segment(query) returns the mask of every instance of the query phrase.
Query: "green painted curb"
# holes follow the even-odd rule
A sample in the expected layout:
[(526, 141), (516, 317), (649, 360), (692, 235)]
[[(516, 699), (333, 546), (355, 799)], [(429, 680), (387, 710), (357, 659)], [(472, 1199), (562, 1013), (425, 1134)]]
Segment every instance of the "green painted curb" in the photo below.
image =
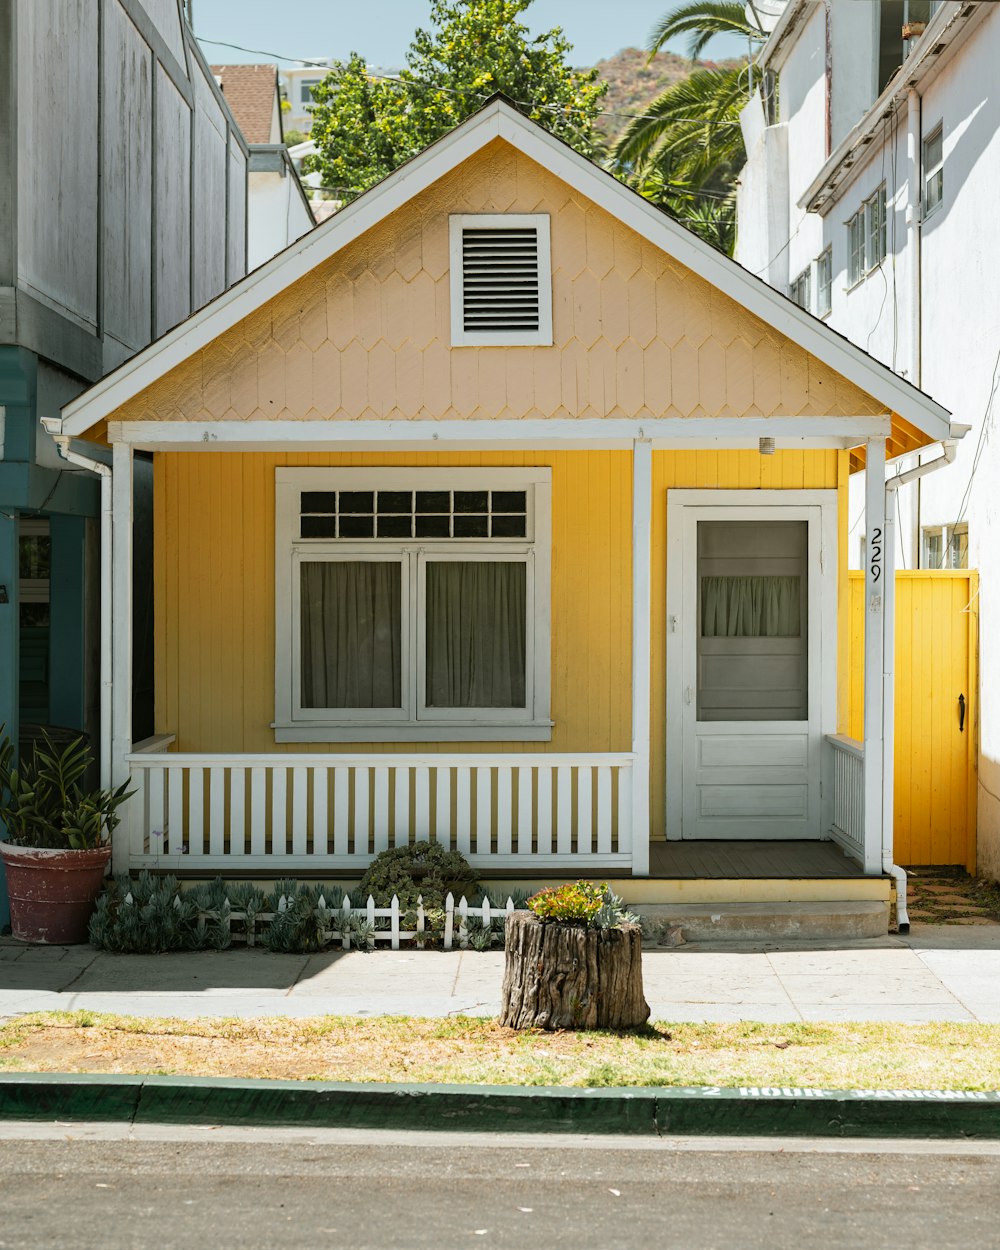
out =
[(374, 1084), (34, 1073), (0, 1073), (0, 1119), (95, 1121), (152, 1124), (219, 1124), (266, 1127), (329, 1127), (660, 1136), (883, 1136), (1000, 1139), (1000, 1092), (680, 1088), (645, 1087), (596, 1089), (538, 1087)]

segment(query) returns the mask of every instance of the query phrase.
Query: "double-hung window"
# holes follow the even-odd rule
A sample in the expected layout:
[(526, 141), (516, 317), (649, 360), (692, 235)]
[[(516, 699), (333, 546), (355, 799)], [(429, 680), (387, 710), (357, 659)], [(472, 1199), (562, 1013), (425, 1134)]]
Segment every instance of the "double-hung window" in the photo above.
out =
[(847, 221), (849, 259), (848, 268), (848, 285), (852, 286), (861, 280), (866, 274), (879, 266), (885, 259), (887, 252), (886, 190), (884, 184), (863, 203), (856, 214)]
[(276, 696), (275, 735), (278, 742), (320, 741), (545, 740), (549, 738), (549, 663), (550, 471), (546, 469), (307, 469), (277, 469), (276, 488)]
[(943, 127), (939, 124), (923, 143), (923, 218), (927, 217), (941, 204), (943, 197)]
[(816, 269), (817, 301), (816, 312), (818, 316), (823, 317), (830, 313), (832, 305), (832, 250), (829, 246), (821, 253), (816, 262)]
[(810, 311), (811, 293), (811, 281), (810, 268), (806, 267), (793, 281), (790, 288), (790, 295), (793, 301), (806, 311)]

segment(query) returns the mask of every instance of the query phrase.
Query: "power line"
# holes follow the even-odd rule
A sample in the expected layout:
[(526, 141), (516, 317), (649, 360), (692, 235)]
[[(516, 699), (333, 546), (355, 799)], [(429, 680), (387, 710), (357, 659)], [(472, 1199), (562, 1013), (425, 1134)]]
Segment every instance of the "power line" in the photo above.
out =
[[(257, 49), (222, 41), (197, 36), (198, 42), (227, 48), (280, 61), (290, 61), (300, 65), (322, 69), (330, 74), (332, 68), (328, 63), (300, 58), (291, 57), (265, 50)], [(380, 73), (370, 70), (366, 67), (366, 78), (389, 82), (409, 88), (417, 86), (430, 86), (454, 95), (464, 94), (456, 89), (429, 83), (420, 79), (404, 79), (398, 76)], [(667, 119), (676, 122), (700, 125), (733, 127), (741, 125), (738, 121), (680, 117)], [(559, 113), (565, 111), (564, 106), (534, 101), (514, 100), (515, 104), (528, 108)], [(645, 120), (647, 115), (614, 110), (600, 109), (596, 112), (604, 116), (612, 116), (640, 120)], [(487, 101), (495, 92), (485, 93), (468, 93)]]

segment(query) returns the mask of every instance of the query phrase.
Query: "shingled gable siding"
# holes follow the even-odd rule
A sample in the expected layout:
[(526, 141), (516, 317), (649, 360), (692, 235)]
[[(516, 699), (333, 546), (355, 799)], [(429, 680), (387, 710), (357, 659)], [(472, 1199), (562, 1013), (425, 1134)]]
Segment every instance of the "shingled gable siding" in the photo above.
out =
[[(412, 419), (667, 416), (856, 415), (885, 411), (881, 405), (501, 140), (497, 140), (319, 268), (118, 411), (116, 420)], [(551, 215), (554, 347), (450, 348), (448, 215), (479, 212), (546, 213)]]

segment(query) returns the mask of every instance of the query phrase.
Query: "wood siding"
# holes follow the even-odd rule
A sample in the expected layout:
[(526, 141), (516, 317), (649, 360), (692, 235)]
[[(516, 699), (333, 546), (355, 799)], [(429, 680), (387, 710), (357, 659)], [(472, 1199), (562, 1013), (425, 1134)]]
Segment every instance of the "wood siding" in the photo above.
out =
[[(964, 864), (971, 872), (976, 868), (976, 770), (979, 720), (977, 662), (977, 575), (971, 571), (921, 571), (896, 573), (894, 859), (903, 866)], [(864, 684), (864, 573), (850, 572), (849, 733), (860, 741), (863, 734)], [(958, 694), (966, 698), (965, 729), (959, 730)]]
[[(174, 453), (155, 456), (155, 574), (156, 730), (175, 734), (181, 752), (414, 752), (414, 744), (275, 745), (270, 724), (274, 715), (274, 480), (278, 466), (549, 466), (552, 470), (552, 740), (545, 744), (455, 742), (419, 745), (419, 751), (550, 752), (623, 752), (631, 748), (631, 456), (618, 450), (525, 453), (353, 454)], [(664, 836), (665, 688), (666, 491), (672, 487), (802, 489), (845, 487), (846, 452), (782, 452), (766, 458), (753, 451), (654, 453), (651, 834)]]
[[(233, 420), (473, 419), (861, 415), (886, 411), (868, 395), (502, 140), (496, 140), (117, 411), (115, 419)], [(551, 217), (554, 346), (451, 348), (449, 276), (449, 215), (484, 212), (541, 213)]]

